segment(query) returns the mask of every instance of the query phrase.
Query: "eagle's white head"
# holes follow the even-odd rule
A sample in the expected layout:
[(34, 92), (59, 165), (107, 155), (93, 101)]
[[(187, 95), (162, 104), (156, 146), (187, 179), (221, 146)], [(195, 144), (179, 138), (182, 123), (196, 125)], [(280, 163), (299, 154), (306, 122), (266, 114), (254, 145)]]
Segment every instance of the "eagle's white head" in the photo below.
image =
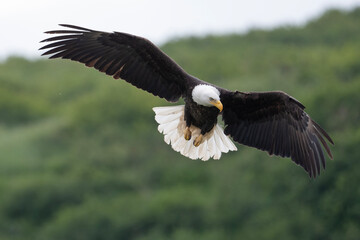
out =
[(213, 106), (217, 107), (220, 111), (221, 112), (223, 108), (223, 106), (220, 100), (220, 94), (219, 90), (212, 86), (203, 84), (200, 84), (195, 87), (192, 92), (192, 97), (193, 101), (200, 105), (208, 107), (212, 107)]

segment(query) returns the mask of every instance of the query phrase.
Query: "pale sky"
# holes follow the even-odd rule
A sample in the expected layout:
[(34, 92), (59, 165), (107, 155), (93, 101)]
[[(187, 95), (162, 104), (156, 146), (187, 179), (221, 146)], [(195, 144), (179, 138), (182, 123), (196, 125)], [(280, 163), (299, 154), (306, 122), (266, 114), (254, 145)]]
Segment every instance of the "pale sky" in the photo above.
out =
[(184, 0), (180, 1), (160, 0), (99, 0), (95, 1), (89, 0), (85, 1), (67, 0), (11, 0), (0, 3), (0, 27), (1, 31), (0, 42), (0, 61), (13, 54), (29, 57), (37, 57), (41, 54), (37, 49), (42, 46), (38, 42), (47, 37), (43, 32), (49, 30), (60, 29), (56, 24), (63, 23), (77, 25), (88, 28), (105, 31), (117, 31), (126, 32), (145, 37), (157, 44), (161, 44), (172, 38), (194, 35), (199, 36), (207, 34), (242, 33), (253, 27), (262, 28), (271, 28), (282, 25), (302, 25), (308, 20), (318, 16), (327, 9), (331, 8), (350, 9), (360, 5), (360, 0), (237, 0)]

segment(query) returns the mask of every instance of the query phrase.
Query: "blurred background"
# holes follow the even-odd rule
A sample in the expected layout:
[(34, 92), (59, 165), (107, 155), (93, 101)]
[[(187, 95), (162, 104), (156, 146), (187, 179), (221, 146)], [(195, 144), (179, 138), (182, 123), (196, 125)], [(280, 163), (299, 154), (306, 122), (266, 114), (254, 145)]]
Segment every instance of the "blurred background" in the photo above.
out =
[[(71, 239), (134, 239), (138, 240), (187, 239), (255, 239), (360, 239), (360, 32), (360, 1), (273, 1), (265, 3), (261, 1), (215, 1), (183, 1), (175, 3), (168, 1), (134, 1), (86, 1), (15, 1), (2, 4), (0, 12), (1, 43), (0, 56), (0, 239), (50, 239), (54, 240)], [(229, 89), (244, 91), (283, 90), (299, 100), (306, 106), (306, 110), (332, 137), (336, 145), (332, 148), (334, 160), (328, 160), (326, 170), (315, 180), (309, 178), (303, 169), (287, 159), (269, 157), (266, 153), (239, 145), (237, 152), (225, 154), (219, 161), (192, 161), (173, 151), (163, 140), (163, 135), (158, 132), (151, 107), (171, 105), (120, 80), (115, 80), (75, 62), (42, 58), (37, 50), (41, 46), (38, 42), (47, 37), (42, 32), (59, 28), (57, 23), (69, 23), (99, 30), (128, 32), (146, 37), (155, 42), (188, 72), (202, 79)]]

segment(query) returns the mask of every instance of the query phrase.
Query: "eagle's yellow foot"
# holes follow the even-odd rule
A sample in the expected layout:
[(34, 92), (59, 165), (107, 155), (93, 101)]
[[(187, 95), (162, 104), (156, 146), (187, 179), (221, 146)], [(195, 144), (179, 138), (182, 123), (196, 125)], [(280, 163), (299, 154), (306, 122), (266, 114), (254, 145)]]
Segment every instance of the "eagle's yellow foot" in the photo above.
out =
[(201, 134), (197, 137), (196, 138), (193, 143), (194, 146), (197, 147), (202, 143), (202, 141), (203, 135)]
[(192, 134), (189, 127), (186, 127), (185, 131), (184, 132), (184, 137), (186, 141), (187, 139), (187, 141), (191, 139), (191, 136)]

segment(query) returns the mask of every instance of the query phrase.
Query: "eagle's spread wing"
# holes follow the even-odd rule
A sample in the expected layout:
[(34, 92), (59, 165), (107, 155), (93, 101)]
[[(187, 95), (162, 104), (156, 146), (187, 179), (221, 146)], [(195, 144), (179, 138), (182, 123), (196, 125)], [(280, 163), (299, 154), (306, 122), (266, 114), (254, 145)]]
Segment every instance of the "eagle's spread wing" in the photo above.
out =
[(302, 166), (312, 178), (320, 173), (320, 164), (325, 168), (325, 158), (320, 143), (321, 142), (331, 159), (332, 157), (330, 150), (323, 137), (333, 144), (332, 140), (324, 130), (315, 122), (314, 122), (304, 110), (304, 106), (294, 98), (282, 92), (272, 92), (250, 93), (222, 91), (221, 100), (224, 106), (223, 114), (223, 118), (225, 125), (225, 134), (230, 135), (237, 142), (266, 151), (270, 154), (274, 154), (284, 157), (289, 157), (296, 163)]
[(76, 26), (63, 24), (62, 26), (70, 28), (69, 30), (58, 30), (45, 32), (51, 34), (61, 34), (44, 40), (41, 42), (51, 42), (51, 43), (39, 49), (50, 49), (42, 55), (51, 55), (50, 58), (60, 58), (69, 59), (83, 63), (87, 66), (96, 68), (100, 71), (112, 76), (116, 79), (121, 78), (132, 84), (157, 96), (164, 98), (169, 101), (176, 101), (186, 92), (187, 81), (195, 81), (183, 69), (157, 47), (146, 39), (125, 33), (121, 33), (117, 32), (111, 33), (96, 31)]

